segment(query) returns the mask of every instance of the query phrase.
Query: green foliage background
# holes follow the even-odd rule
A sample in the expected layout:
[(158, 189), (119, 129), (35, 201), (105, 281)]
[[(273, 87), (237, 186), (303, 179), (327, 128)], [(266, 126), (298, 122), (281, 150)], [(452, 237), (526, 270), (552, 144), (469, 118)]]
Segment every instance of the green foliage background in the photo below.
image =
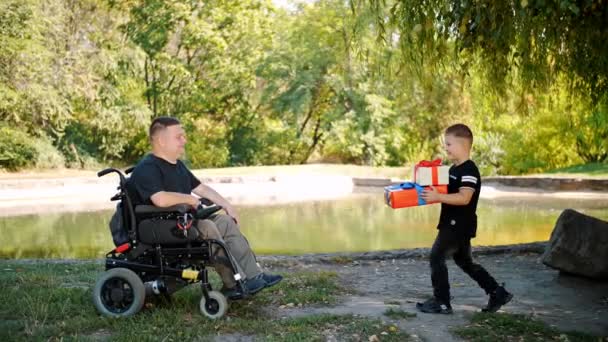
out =
[(458, 121), (470, 125), (475, 132), (474, 157), (486, 174), (516, 174), (542, 171), (585, 163), (606, 163), (608, 156), (608, 44), (608, 2), (599, 0), (572, 1), (526, 0), (512, 2), (427, 0), (367, 1), (319, 0), (290, 11), (275, 7), (270, 0), (223, 1), (165, 0), (0, 0), (0, 167), (9, 170), (62, 167), (92, 168), (107, 164), (125, 165), (135, 163), (147, 150), (146, 127), (155, 116), (170, 115), (181, 119), (189, 135), (187, 159), (194, 168), (209, 167), (306, 163), (312, 161), (396, 166), (441, 155), (442, 129)]

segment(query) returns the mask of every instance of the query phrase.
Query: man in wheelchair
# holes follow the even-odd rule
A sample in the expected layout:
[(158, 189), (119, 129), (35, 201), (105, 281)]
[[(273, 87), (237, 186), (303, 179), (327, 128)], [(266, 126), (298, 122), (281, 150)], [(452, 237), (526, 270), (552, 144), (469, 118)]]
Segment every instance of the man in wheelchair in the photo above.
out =
[[(212, 239), (224, 242), (234, 259), (238, 272), (244, 280), (245, 291), (251, 294), (276, 284), (282, 280), (282, 276), (263, 273), (247, 240), (240, 230), (238, 214), (232, 205), (213, 189), (201, 183), (179, 159), (185, 153), (186, 136), (183, 128), (177, 118), (167, 117), (159, 117), (152, 121), (149, 130), (149, 137), (152, 147), (152, 152), (143, 158), (134, 168), (128, 184), (128, 189), (134, 205), (152, 205), (163, 208), (185, 203), (195, 209), (199, 207), (201, 199), (206, 199), (223, 208), (226, 214), (216, 214), (206, 219), (195, 221), (196, 239), (201, 241)], [(217, 262), (213, 266), (221, 277), (223, 284), (222, 291), (227, 298), (240, 298), (242, 294), (240, 288), (236, 286), (234, 275), (228, 263)], [(212, 246), (213, 259), (225, 260), (227, 257), (222, 249), (217, 246)]]
[[(217, 192), (201, 183), (185, 166), (179, 159), (185, 151), (186, 137), (178, 119), (162, 116), (153, 121), (149, 130), (152, 153), (144, 157), (133, 169), (129, 179), (119, 170), (111, 168), (100, 171), (98, 177), (117, 172), (120, 178), (119, 192), (113, 197), (112, 201), (120, 201), (110, 223), (113, 239), (116, 247), (106, 255), (106, 271), (98, 279), (93, 290), (93, 301), (99, 312), (107, 316), (122, 317), (133, 315), (141, 309), (147, 296), (170, 298), (171, 294), (187, 285), (200, 283), (202, 294), (199, 307), (203, 314), (212, 319), (223, 317), (228, 305), (226, 298), (239, 299), (281, 282), (282, 276), (265, 273), (261, 270), (247, 241), (239, 229), (238, 216), (233, 206)], [(223, 283), (222, 293), (213, 290), (208, 279), (207, 266), (213, 266), (219, 274)], [(215, 214), (223, 208), (227, 214)], [(211, 201), (211, 205), (202, 204)]]

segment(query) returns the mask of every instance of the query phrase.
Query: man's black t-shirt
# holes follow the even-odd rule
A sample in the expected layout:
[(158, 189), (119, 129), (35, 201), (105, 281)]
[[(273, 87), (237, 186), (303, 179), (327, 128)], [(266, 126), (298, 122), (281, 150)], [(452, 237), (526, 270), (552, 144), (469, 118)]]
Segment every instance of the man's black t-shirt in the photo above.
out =
[(474, 190), (473, 196), (468, 204), (464, 206), (458, 206), (442, 203), (441, 211), (438, 229), (454, 229), (462, 236), (468, 238), (472, 238), (476, 236), (477, 222), (476, 208), (478, 202), (481, 185), (481, 179), (479, 171), (477, 167), (473, 161), (468, 160), (457, 166), (452, 166), (449, 171), (449, 178), (448, 193), (458, 193), (461, 188), (468, 188)]
[(174, 192), (188, 194), (201, 183), (188, 169), (179, 159), (175, 165), (169, 162), (152, 154), (148, 154), (136, 165), (128, 182), (128, 187), (129, 193), (134, 205), (146, 204), (147, 205), (153, 205), (150, 199), (151, 196), (160, 191)]

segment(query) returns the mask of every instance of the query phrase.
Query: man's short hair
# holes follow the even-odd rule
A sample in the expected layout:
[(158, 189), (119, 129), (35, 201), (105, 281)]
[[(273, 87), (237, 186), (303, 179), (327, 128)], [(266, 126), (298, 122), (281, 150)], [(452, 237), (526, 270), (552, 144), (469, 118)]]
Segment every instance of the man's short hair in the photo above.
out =
[(161, 131), (168, 127), (181, 124), (179, 120), (176, 118), (172, 117), (168, 117), (162, 116), (164, 117), (158, 117), (153, 120), (149, 128), (149, 138), (152, 139), (152, 137), (160, 131)]
[(473, 136), (472, 132), (469, 127), (463, 124), (455, 124), (453, 125), (448, 127), (445, 131), (445, 135), (451, 135), (457, 137), (464, 138), (468, 140), (471, 145), (473, 142)]

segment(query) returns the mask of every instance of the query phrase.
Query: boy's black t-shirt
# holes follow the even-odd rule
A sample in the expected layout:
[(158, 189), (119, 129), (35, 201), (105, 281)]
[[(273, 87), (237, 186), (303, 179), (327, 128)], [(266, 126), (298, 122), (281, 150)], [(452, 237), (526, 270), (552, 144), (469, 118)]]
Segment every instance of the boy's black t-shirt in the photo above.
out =
[(201, 183), (179, 159), (175, 165), (169, 162), (152, 154), (148, 154), (137, 164), (132, 173), (128, 182), (128, 190), (134, 206), (142, 204), (149, 205), (153, 205), (150, 199), (151, 196), (160, 191), (174, 192), (188, 194)]
[(476, 236), (477, 222), (476, 208), (478, 202), (481, 185), (481, 179), (479, 171), (477, 167), (473, 161), (468, 160), (457, 166), (452, 166), (449, 171), (449, 178), (448, 193), (458, 193), (461, 188), (471, 188), (474, 192), (470, 202), (464, 206), (458, 206), (442, 203), (441, 211), (438, 229), (454, 229), (465, 238), (472, 238)]

